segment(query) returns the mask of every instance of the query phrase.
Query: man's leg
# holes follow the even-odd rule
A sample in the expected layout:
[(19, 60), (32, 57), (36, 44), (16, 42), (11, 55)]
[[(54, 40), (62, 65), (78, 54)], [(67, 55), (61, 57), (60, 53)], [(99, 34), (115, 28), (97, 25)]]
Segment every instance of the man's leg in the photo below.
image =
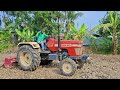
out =
[(44, 43), (45, 42), (41, 41), (41, 45), (43, 52), (45, 50)]
[(43, 51), (44, 49), (44, 44), (43, 46), (44, 42), (41, 41), (37, 43), (40, 45), (40, 46)]
[(47, 46), (45, 42), (44, 44), (45, 50), (47, 50)]

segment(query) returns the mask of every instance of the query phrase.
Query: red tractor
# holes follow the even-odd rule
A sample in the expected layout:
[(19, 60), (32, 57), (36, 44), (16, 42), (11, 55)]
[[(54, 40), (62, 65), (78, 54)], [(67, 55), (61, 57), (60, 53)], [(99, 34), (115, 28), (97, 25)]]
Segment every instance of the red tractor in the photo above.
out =
[(80, 69), (86, 61), (87, 63), (87, 61), (89, 57), (90, 56), (86, 54), (82, 55), (82, 53), (83, 41), (73, 40), (60, 40), (60, 48), (58, 48), (59, 45), (58, 40), (57, 40), (53, 38), (49, 38), (47, 42), (46, 43), (46, 44), (48, 48), (48, 50), (43, 52), (41, 49), (40, 45), (36, 42), (22, 42), (18, 44), (19, 50), (18, 48), (17, 55), (17, 60), (18, 64), (22, 70), (29, 70), (33, 71), (37, 69), (38, 66), (43, 64), (45, 65), (46, 63), (46, 65), (50, 64), (53, 60), (58, 60), (60, 61), (59, 66), (60, 64), (60, 70), (62, 74), (69, 76), (74, 74), (78, 66)]
[[(63, 75), (70, 76), (74, 74), (78, 66), (78, 68), (80, 68), (84, 65), (83, 64), (89, 60), (89, 55), (85, 54), (84, 55), (82, 54), (83, 50), (82, 52), (83, 45), (83, 41), (75, 40), (60, 40), (60, 34), (59, 25), (58, 27), (58, 40), (57, 40), (53, 38), (51, 38), (47, 39), (46, 45), (48, 48), (48, 50), (46, 51), (42, 51), (41, 49), (41, 45), (40, 45), (36, 42), (22, 42), (18, 44), (17, 59), (18, 64), (21, 69), (27, 71), (27, 70), (32, 71), (36, 70), (39, 65), (44, 65), (42, 64), (46, 65), (50, 64), (53, 60), (58, 60), (60, 61), (59, 66), (60, 66), (60, 70)], [(59, 19), (58, 17), (58, 21), (59, 23)]]

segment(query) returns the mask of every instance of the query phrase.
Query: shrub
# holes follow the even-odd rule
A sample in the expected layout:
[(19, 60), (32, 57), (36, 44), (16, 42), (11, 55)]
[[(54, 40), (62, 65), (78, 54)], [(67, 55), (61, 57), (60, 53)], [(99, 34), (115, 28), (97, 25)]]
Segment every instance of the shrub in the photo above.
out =
[(99, 54), (111, 54), (112, 52), (112, 40), (108, 38), (100, 38), (98, 39), (93, 39), (91, 46), (93, 52)]
[(13, 46), (10, 42), (6, 42), (2, 41), (4, 42), (0, 42), (0, 52), (3, 52), (5, 49), (10, 48)]

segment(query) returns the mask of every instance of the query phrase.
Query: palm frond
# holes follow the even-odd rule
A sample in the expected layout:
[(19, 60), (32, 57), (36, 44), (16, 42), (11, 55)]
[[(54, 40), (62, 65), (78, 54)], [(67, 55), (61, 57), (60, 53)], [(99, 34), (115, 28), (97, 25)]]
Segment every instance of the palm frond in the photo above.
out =
[(113, 25), (114, 25), (114, 23), (113, 12), (111, 10), (108, 15), (110, 23)]
[(105, 30), (112, 26), (112, 24), (110, 23), (106, 23), (108, 24), (101, 24), (96, 26), (92, 29), (91, 30), (92, 34), (95, 30), (96, 31), (101, 28), (103, 28)]

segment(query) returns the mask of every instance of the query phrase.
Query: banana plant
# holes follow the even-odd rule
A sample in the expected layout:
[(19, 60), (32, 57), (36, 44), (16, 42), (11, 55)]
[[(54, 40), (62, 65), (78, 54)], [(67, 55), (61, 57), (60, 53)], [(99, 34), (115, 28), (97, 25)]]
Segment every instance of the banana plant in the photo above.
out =
[(84, 37), (89, 36), (93, 38), (96, 38), (94, 36), (87, 33), (87, 28), (85, 24), (82, 24), (78, 30), (76, 29), (74, 25), (71, 26), (71, 30), (70, 33), (73, 34), (73, 39), (76, 40), (83, 40)]
[[(110, 32), (112, 39), (112, 48), (113, 46), (112, 50), (112, 54), (117, 54), (118, 42), (118, 37), (119, 33), (117, 32), (117, 28), (120, 23), (119, 15), (117, 11), (111, 12), (113, 11), (109, 11), (108, 14), (109, 19), (109, 23), (105, 24), (101, 24), (97, 26), (96, 26), (91, 30), (92, 32), (98, 29), (103, 28), (104, 30), (108, 30)], [(111, 32), (109, 28), (112, 28), (112, 30)], [(120, 31), (119, 30), (119, 32), (120, 32)]]
[(0, 37), (2, 40), (3, 42), (3, 40), (6, 41), (4, 40), (9, 41), (9, 39), (10, 39), (12, 35), (11, 30), (12, 32), (12, 27), (14, 27), (14, 23), (11, 23), (3, 29), (0, 30)]
[(0, 34), (0, 39), (3, 41), (9, 41), (9, 40), (11, 36), (11, 32), (9, 31), (1, 31)]
[(34, 34), (34, 32), (29, 30), (30, 29), (27, 28), (23, 29), (23, 31), (21, 31), (17, 29), (15, 29), (16, 32), (20, 38), (24, 41), (31, 41)]

